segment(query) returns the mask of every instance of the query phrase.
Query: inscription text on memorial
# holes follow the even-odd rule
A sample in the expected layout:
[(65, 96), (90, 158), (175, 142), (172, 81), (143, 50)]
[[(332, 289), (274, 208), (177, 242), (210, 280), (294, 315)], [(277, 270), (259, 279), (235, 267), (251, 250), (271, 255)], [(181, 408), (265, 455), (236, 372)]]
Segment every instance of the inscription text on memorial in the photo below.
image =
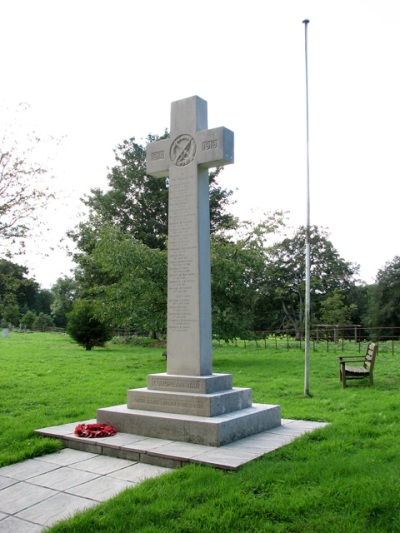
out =
[(169, 176), (168, 265), (167, 372), (174, 375), (207, 376), (212, 374), (211, 340), (212, 336), (211, 319), (211, 290), (210, 257), (209, 186), (208, 168), (233, 163), (233, 133), (225, 128), (207, 129), (207, 102), (195, 96), (172, 103), (171, 111), (171, 127), (170, 138), (151, 143), (147, 149), (147, 173), (159, 177)]

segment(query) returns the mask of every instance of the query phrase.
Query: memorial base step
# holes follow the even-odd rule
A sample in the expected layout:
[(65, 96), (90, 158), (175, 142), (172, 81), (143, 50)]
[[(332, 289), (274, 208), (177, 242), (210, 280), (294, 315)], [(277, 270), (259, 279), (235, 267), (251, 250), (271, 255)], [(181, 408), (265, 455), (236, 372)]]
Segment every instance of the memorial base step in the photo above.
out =
[(141, 410), (194, 415), (195, 416), (212, 417), (251, 407), (252, 403), (252, 390), (249, 388), (232, 388), (231, 390), (209, 394), (192, 394), (177, 392), (149, 390), (148, 388), (128, 390), (127, 397), (127, 405), (129, 409), (137, 409)]
[(279, 405), (260, 404), (254, 404), (250, 407), (233, 412), (211, 417), (196, 416), (184, 414), (156, 412), (133, 409), (129, 409), (126, 404), (97, 410), (97, 422), (109, 424), (115, 427), (119, 432), (144, 436), (218, 447), (268, 430), (281, 425), (281, 414)]

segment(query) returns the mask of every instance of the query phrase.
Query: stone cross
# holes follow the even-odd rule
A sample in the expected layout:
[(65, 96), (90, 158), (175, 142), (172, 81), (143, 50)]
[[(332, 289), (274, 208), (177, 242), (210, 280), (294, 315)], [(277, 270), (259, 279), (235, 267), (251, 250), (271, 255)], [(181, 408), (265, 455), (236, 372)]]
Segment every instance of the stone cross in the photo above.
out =
[(147, 174), (159, 177), (169, 176), (168, 261), (167, 362), (167, 374), (195, 376), (212, 376), (212, 348), (210, 249), (209, 183), (208, 168), (233, 163), (233, 132), (225, 128), (207, 129), (207, 102), (196, 96), (171, 103), (171, 119), (170, 138), (151, 143), (147, 148)]

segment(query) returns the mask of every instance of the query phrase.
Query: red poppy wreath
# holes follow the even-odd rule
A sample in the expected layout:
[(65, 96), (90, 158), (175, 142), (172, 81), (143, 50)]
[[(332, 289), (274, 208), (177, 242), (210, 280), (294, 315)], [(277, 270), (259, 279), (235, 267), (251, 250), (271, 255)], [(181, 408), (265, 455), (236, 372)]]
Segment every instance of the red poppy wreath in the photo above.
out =
[(79, 437), (92, 438), (99, 438), (111, 436), (115, 435), (117, 432), (113, 426), (105, 424), (79, 424), (75, 429), (74, 434)]

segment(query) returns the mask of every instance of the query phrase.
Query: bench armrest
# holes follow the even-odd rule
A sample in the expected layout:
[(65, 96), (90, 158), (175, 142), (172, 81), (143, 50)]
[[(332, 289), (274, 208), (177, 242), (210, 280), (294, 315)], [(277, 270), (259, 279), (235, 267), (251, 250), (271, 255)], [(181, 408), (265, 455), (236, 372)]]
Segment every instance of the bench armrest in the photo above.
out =
[(347, 355), (349, 356), (340, 356), (338, 357), (340, 361), (343, 360), (347, 361), (350, 360), (354, 360), (361, 361), (365, 360), (365, 356), (351, 356)]

